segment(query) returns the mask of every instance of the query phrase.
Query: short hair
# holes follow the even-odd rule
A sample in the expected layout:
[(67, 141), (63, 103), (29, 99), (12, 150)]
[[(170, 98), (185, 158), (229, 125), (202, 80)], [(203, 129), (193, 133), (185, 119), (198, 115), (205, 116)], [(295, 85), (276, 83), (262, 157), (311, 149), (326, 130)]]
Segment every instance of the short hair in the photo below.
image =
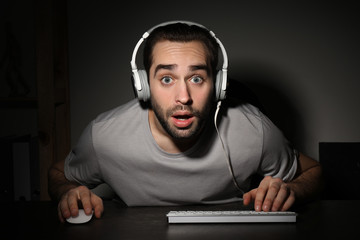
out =
[(207, 57), (206, 61), (210, 68), (210, 73), (214, 78), (216, 75), (216, 70), (218, 63), (218, 54), (219, 46), (217, 42), (207, 29), (196, 25), (190, 25), (186, 23), (175, 23), (159, 27), (153, 30), (148, 37), (145, 43), (143, 55), (143, 61), (144, 67), (149, 77), (150, 68), (153, 61), (153, 56), (152, 54), (155, 44), (161, 41), (166, 40), (173, 42), (181, 42), (200, 41), (204, 45)]

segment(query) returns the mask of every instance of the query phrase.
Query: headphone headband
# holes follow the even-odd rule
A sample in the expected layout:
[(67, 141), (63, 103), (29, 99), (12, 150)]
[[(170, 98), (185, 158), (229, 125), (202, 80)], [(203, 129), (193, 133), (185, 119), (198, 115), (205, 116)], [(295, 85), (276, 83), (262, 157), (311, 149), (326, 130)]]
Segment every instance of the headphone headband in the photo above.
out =
[[(177, 20), (175, 21), (169, 21), (158, 24), (146, 31), (139, 40), (136, 45), (133, 51), (131, 62), (130, 61), (132, 72), (133, 72), (132, 76), (134, 84), (135, 91), (139, 100), (147, 101), (150, 97), (150, 92), (148, 84), (147, 79), (144, 82), (144, 76), (146, 79), (146, 71), (137, 69), (136, 60), (137, 53), (141, 45), (154, 29), (172, 24), (181, 23), (186, 24), (190, 26), (194, 25), (207, 30), (211, 35), (215, 39), (219, 46), (223, 56), (223, 63), (221, 71), (219, 71), (216, 77), (216, 100), (222, 100), (225, 98), (227, 83), (227, 79), (228, 57), (225, 48), (220, 40), (216, 37), (215, 33), (204, 26), (200, 24), (194, 22), (188, 21)], [(138, 71), (142, 71), (141, 73)]]

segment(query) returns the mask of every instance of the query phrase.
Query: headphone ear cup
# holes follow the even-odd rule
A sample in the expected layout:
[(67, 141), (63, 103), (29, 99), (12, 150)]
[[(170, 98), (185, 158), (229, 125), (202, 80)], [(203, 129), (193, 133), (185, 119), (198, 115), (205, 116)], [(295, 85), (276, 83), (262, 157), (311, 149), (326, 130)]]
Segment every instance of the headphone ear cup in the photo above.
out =
[(225, 71), (225, 73), (221, 70), (219, 71), (218, 72), (216, 77), (215, 88), (215, 100), (218, 101), (224, 100), (226, 97), (226, 88), (224, 91), (222, 88), (223, 78), (227, 78), (227, 75)]
[(143, 101), (145, 102), (149, 100), (150, 100), (150, 90), (147, 77), (147, 74), (145, 70), (138, 70), (138, 74), (141, 86), (141, 90), (137, 92), (138, 99)]
[(221, 90), (222, 71), (221, 70), (219, 71), (218, 72), (216, 76), (215, 87), (215, 101), (217, 101), (221, 100), (220, 98), (221, 92), (220, 94)]

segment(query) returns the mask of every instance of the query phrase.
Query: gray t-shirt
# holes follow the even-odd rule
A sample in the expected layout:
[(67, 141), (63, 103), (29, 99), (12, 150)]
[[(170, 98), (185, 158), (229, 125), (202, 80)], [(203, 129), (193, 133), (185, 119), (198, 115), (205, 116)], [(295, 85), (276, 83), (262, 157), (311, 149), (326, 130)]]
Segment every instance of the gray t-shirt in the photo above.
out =
[[(135, 99), (123, 105), (100, 115), (87, 126), (74, 149), (68, 155), (65, 162), (65, 174), (66, 178), (92, 188), (102, 183), (106, 182), (128, 206), (148, 206), (194, 204), (215, 204), (239, 201), (241, 197), (233, 182), (228, 166), (224, 150), (216, 133), (214, 124), (208, 124), (197, 143), (186, 152), (175, 154), (171, 154), (164, 151), (157, 145), (151, 133), (148, 120), (148, 110), (141, 107), (138, 101)], [(290, 181), (294, 177), (297, 167), (297, 153), (291, 147), (278, 128), (256, 108), (247, 104), (241, 104), (234, 107), (225, 107), (220, 111), (218, 125), (226, 150), (230, 157), (235, 177), (242, 190), (248, 191), (252, 175), (256, 173), (281, 178), (286, 181)]]

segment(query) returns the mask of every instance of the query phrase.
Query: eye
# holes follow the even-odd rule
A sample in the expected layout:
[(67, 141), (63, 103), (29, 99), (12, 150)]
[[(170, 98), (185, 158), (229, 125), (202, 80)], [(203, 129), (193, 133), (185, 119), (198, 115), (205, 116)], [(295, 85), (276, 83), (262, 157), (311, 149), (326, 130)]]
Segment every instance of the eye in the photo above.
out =
[(199, 76), (193, 76), (190, 80), (192, 83), (197, 84), (201, 84), (203, 82), (203, 78)]
[(161, 81), (163, 84), (168, 85), (172, 83), (173, 81), (173, 79), (171, 77), (167, 76), (166, 76), (162, 78)]

